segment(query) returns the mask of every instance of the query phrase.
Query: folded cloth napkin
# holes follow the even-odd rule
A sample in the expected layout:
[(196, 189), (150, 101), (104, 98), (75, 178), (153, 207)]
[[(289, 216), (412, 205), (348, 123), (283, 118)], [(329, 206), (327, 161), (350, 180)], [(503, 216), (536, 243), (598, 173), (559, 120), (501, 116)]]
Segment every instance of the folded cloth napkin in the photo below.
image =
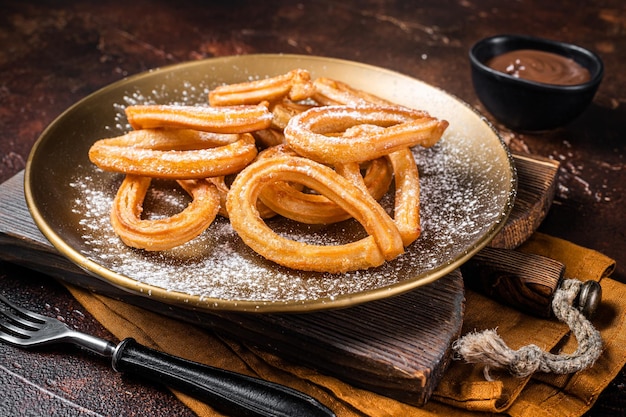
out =
[[(77, 300), (117, 338), (132, 337), (146, 345), (184, 358), (277, 382), (310, 394), (331, 408), (339, 417), (366, 416), (474, 416), (500, 413), (514, 417), (531, 416), (580, 416), (591, 407), (599, 395), (626, 363), (626, 285), (607, 277), (614, 268), (614, 261), (599, 253), (547, 235), (537, 233), (519, 249), (557, 259), (566, 266), (565, 277), (601, 281), (603, 292), (602, 303), (592, 321), (603, 337), (604, 352), (592, 367), (572, 375), (558, 375), (538, 373), (526, 378), (515, 378), (504, 372), (491, 371), (489, 381), (485, 378), (482, 365), (467, 364), (461, 361), (453, 361), (429, 402), (422, 408), (411, 406), (377, 394), (354, 387), (337, 379), (228, 338), (222, 337), (204, 329), (159, 315), (76, 287), (68, 287)], [(535, 318), (506, 307), (477, 293), (468, 291), (463, 333), (497, 328), (498, 333), (513, 350), (528, 344), (535, 344), (547, 351), (573, 352), (577, 345), (567, 326), (555, 320)], [(222, 416), (209, 406), (180, 393), (174, 393), (199, 416)]]

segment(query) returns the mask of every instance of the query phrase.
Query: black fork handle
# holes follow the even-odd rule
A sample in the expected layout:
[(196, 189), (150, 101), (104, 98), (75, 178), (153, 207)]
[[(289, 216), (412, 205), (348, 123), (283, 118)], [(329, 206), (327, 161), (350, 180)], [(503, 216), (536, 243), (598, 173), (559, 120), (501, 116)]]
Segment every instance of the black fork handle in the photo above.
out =
[(130, 373), (174, 388), (204, 402), (220, 411), (233, 416), (286, 417), (296, 416), (309, 417), (334, 417), (334, 413), (315, 399), (303, 393), (285, 386), (233, 372), (208, 366), (174, 356), (145, 347), (131, 338), (126, 338), (118, 345), (112, 359), (113, 368), (117, 371)]

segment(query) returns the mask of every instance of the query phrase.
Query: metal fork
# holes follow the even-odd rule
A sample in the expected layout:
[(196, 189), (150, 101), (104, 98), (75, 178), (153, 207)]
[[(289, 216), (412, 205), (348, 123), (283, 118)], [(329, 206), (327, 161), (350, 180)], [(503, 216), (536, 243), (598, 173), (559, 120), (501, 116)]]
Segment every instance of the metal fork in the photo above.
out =
[(109, 341), (70, 329), (66, 324), (58, 320), (23, 309), (9, 302), (4, 296), (0, 295), (0, 339), (12, 345), (28, 348), (38, 347), (55, 343), (72, 343), (111, 360), (114, 371), (132, 373), (144, 378), (161, 383), (186, 393), (230, 415), (237, 416), (286, 417), (296, 416), (327, 417), (335, 416), (333, 412), (310, 396), (282, 385), (190, 361), (145, 347), (131, 338), (124, 339), (117, 345)]

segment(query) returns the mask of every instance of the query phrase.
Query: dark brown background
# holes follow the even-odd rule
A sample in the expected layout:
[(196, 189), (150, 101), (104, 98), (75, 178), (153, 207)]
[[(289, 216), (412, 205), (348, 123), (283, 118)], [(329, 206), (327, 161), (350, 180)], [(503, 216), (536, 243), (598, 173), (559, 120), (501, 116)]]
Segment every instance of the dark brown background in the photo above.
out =
[[(624, 212), (626, 185), (625, 159), (626, 139), (626, 5), (620, 0), (573, 2), (565, 0), (517, 1), (485, 0), (373, 1), (212, 1), (45, 1), (1, 0), (0, 11), (0, 183), (23, 169), (32, 145), (44, 128), (69, 106), (94, 91), (125, 76), (161, 66), (222, 55), (257, 53), (287, 53), (321, 55), (363, 62), (399, 71), (444, 89), (483, 111), (471, 85), (467, 55), (471, 45), (482, 37), (505, 33), (523, 33), (575, 43), (599, 53), (605, 64), (605, 78), (591, 107), (578, 119), (564, 128), (542, 134), (515, 133), (495, 123), (512, 150), (558, 159), (562, 164), (555, 202), (541, 230), (601, 252), (617, 260), (616, 279), (626, 283), (626, 216)], [(105, 365), (77, 351), (74, 356), (53, 352), (26, 353), (0, 344), (0, 393), (0, 415), (92, 415), (116, 415), (187, 416), (191, 414), (166, 392), (114, 375)], [(107, 332), (51, 279), (0, 261), (0, 290), (39, 310), (50, 310), (82, 329), (107, 337)], [(626, 378), (624, 371), (599, 400), (590, 415), (622, 415), (626, 402)]]

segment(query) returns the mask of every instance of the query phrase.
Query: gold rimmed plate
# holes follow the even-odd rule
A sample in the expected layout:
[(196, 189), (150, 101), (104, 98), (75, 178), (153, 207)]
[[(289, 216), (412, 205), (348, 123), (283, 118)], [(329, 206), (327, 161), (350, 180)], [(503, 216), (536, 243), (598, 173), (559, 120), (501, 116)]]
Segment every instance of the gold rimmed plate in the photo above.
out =
[[(344, 307), (403, 293), (434, 281), (455, 269), (488, 243), (503, 225), (512, 207), (516, 188), (516, 175), (511, 156), (498, 134), (477, 112), (455, 97), (413, 78), (386, 69), (349, 61), (310, 56), (264, 54), (226, 57), (184, 63), (132, 76), (99, 90), (74, 105), (57, 118), (42, 134), (33, 148), (25, 171), (25, 197), (34, 221), (45, 236), (61, 253), (92, 275), (130, 294), (150, 297), (165, 304), (210, 311), (219, 310), (254, 312), (302, 312)], [(198, 238), (174, 250), (152, 253), (127, 247), (116, 237), (109, 223), (110, 205), (123, 176), (99, 170), (88, 159), (88, 149), (98, 139), (120, 135), (130, 129), (124, 116), (124, 106), (147, 103), (206, 104), (208, 91), (218, 85), (240, 82), (282, 74), (294, 68), (308, 69), (313, 77), (324, 76), (339, 80), (402, 105), (429, 111), (432, 115), (448, 120), (450, 125), (441, 141), (431, 149), (415, 148), (414, 153), (420, 169), (422, 234), (400, 257), (378, 268), (341, 274), (306, 273), (281, 267), (260, 257), (244, 245), (225, 219), (218, 219)], [(322, 227), (307, 227), (276, 219), (271, 226), (279, 233), (297, 239), (326, 244), (335, 244), (360, 238), (363, 232), (355, 222), (349, 221)], [(157, 181), (146, 199), (146, 211), (160, 215), (180, 211), (188, 198), (169, 181)]]

